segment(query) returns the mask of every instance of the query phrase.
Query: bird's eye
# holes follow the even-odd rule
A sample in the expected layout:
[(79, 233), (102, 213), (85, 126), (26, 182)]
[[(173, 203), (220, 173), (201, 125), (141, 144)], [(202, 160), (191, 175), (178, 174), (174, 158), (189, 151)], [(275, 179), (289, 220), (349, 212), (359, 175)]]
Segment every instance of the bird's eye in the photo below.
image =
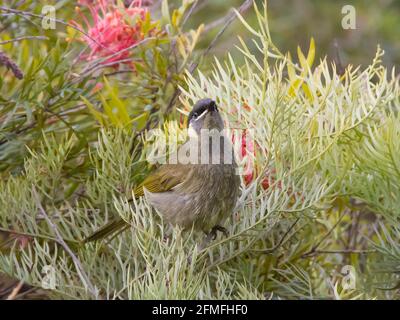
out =
[(193, 113), (193, 116), (192, 116), (195, 120), (198, 116), (198, 113), (197, 112)]

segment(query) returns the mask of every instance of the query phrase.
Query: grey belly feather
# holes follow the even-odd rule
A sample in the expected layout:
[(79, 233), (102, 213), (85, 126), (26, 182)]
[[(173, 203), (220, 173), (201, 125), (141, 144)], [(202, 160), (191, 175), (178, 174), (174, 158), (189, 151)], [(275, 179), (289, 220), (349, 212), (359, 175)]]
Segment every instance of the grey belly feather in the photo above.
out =
[(163, 216), (164, 220), (173, 224), (181, 226), (185, 229), (194, 228), (198, 230), (202, 230), (206, 232), (216, 225), (222, 224), (227, 217), (231, 214), (236, 204), (239, 193), (240, 180), (235, 170), (236, 165), (232, 164), (197, 164), (192, 166), (190, 173), (185, 181), (178, 185), (168, 192), (154, 193), (144, 189), (144, 193), (148, 202)]

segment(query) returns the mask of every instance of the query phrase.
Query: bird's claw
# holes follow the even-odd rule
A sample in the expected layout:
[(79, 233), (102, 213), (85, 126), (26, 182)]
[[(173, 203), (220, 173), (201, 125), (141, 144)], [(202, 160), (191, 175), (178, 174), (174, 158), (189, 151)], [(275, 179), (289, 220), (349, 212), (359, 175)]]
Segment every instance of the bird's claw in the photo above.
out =
[(219, 225), (217, 225), (213, 227), (210, 233), (210, 235), (212, 238), (212, 240), (215, 240), (217, 235), (217, 233), (218, 231), (223, 233), (225, 237), (228, 237), (229, 235), (228, 230), (225, 228)]
[(218, 230), (220, 232), (222, 232), (227, 238), (229, 235), (229, 234), (226, 228), (225, 228), (221, 226), (217, 225), (213, 227), (209, 233), (206, 233), (206, 237), (200, 247), (202, 249), (203, 249), (212, 241), (216, 239)]

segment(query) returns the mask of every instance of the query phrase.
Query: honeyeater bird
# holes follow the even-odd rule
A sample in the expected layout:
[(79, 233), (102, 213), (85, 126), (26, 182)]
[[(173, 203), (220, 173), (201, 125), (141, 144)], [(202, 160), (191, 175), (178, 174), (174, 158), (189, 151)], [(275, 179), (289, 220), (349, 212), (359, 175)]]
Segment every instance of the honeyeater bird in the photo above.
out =
[[(133, 192), (136, 197), (144, 196), (147, 200), (163, 218), (163, 220), (186, 229), (193, 228), (215, 236), (216, 231), (226, 231), (221, 225), (234, 209), (239, 195), (240, 179), (236, 171), (237, 166), (234, 159), (232, 146), (224, 131), (224, 124), (215, 101), (208, 99), (202, 99), (195, 104), (188, 117), (188, 140), (182, 145), (178, 149), (176, 162), (162, 165), (145, 179)], [(128, 227), (127, 223), (121, 218), (113, 220), (87, 238), (84, 242), (93, 241), (117, 234)], [(190, 147), (197, 147), (198, 152), (192, 152), (189, 162), (187, 157), (179, 157), (183, 150), (195, 150)]]

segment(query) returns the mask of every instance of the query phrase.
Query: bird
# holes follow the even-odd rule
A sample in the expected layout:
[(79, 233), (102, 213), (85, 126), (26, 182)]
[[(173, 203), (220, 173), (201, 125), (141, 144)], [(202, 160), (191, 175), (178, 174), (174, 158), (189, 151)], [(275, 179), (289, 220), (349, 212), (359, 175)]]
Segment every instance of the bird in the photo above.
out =
[[(227, 234), (227, 230), (221, 225), (233, 213), (240, 191), (240, 178), (238, 173), (232, 145), (224, 131), (224, 123), (217, 105), (214, 100), (207, 98), (196, 102), (189, 114), (187, 123), (188, 135), (186, 142), (179, 147), (177, 154), (181, 154), (181, 150), (189, 150), (193, 146), (198, 147), (198, 152), (191, 156), (190, 161), (178, 156), (176, 163), (167, 163), (162, 165), (152, 173), (139, 185), (133, 191), (135, 198), (144, 196), (146, 200), (162, 217), (165, 222), (180, 227), (184, 230), (193, 229), (197, 231), (202, 231), (214, 239), (218, 231)], [(130, 226), (126, 221), (118, 217), (96, 231), (85, 239), (84, 243), (95, 241), (116, 235)], [(219, 143), (219, 148), (215, 148), (215, 143)]]

